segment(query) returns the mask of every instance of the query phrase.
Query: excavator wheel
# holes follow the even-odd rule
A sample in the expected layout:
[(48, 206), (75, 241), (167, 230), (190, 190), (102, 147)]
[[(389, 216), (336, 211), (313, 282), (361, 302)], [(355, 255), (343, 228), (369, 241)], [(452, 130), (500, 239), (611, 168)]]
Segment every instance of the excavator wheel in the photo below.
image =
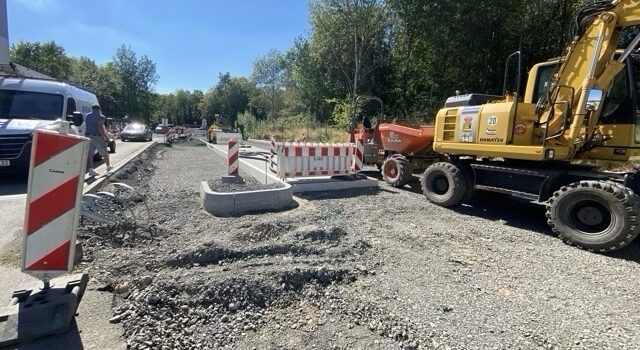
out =
[(549, 224), (554, 232), (567, 244), (592, 251), (605, 252), (617, 250), (626, 246), (637, 237), (640, 232), (640, 218), (638, 217), (640, 208), (640, 198), (630, 189), (619, 184), (605, 181), (590, 180), (577, 182), (563, 187), (556, 191), (548, 201), (546, 214)]
[(433, 164), (426, 169), (421, 178), (422, 191), (428, 200), (443, 207), (452, 207), (460, 204), (465, 200), (468, 191), (469, 181), (466, 177), (466, 173), (463, 169), (462, 164), (451, 162), (439, 162)]
[(413, 171), (411, 163), (403, 156), (399, 154), (394, 154), (386, 159), (382, 166), (382, 171), (383, 179), (393, 187), (399, 188), (404, 186), (409, 183), (413, 175)]

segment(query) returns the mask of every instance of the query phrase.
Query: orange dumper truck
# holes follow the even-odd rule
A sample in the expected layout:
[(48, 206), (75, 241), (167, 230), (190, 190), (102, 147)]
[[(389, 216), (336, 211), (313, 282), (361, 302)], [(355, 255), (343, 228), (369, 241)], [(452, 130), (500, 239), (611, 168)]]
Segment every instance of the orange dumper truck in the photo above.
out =
[(434, 137), (434, 126), (428, 125), (417, 125), (388, 121), (380, 121), (372, 129), (361, 126), (350, 130), (351, 139), (362, 139), (364, 146), (364, 164), (376, 165), (381, 172), (385, 181), (395, 187), (401, 187), (411, 181), (414, 172), (421, 172), (439, 158), (432, 148)]

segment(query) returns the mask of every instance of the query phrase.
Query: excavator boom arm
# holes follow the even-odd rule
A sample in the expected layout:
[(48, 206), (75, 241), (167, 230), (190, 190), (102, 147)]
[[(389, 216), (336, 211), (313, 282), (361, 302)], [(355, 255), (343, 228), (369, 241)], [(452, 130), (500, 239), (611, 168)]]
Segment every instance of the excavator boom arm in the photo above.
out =
[(621, 0), (617, 1), (614, 1), (616, 8), (612, 11), (617, 15), (618, 21), (618, 26), (622, 28), (636, 25), (640, 25), (640, 1), (636, 0)]
[[(614, 58), (622, 28), (640, 24), (640, 0), (614, 0), (612, 1), (597, 1), (586, 4), (577, 11), (573, 27), (575, 37), (572, 42), (567, 48), (561, 60), (561, 64), (552, 81), (550, 92), (543, 113), (549, 113), (552, 120), (556, 123), (561, 120), (571, 120), (570, 128), (567, 137), (572, 149), (570, 153), (574, 154), (580, 146), (577, 141), (580, 137), (586, 120), (587, 131), (596, 125), (600, 115), (598, 108), (594, 108), (597, 104), (588, 105), (597, 94), (590, 95), (594, 89), (603, 91), (599, 98), (603, 98), (615, 77), (624, 67), (624, 59), (640, 41), (640, 35), (632, 44), (618, 62)], [(562, 104), (571, 106), (569, 110), (559, 110), (554, 107)], [(564, 118), (565, 113), (570, 114), (569, 118)], [(580, 138), (586, 140), (589, 136)]]

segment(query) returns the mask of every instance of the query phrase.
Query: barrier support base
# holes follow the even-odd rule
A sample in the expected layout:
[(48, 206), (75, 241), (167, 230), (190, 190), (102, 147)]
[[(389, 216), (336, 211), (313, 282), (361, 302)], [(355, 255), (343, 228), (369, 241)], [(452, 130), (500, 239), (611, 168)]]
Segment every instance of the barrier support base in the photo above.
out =
[(11, 302), (9, 306), (0, 307), (0, 347), (31, 341), (43, 337), (56, 334), (61, 334), (67, 331), (73, 320), (89, 280), (88, 274), (75, 274), (54, 279), (50, 281), (48, 288), (32, 289), (17, 290), (13, 292)]
[(225, 183), (236, 183), (234, 184), (243, 183), (244, 181), (244, 180), (241, 176), (237, 175), (223, 175), (222, 178), (222, 182)]

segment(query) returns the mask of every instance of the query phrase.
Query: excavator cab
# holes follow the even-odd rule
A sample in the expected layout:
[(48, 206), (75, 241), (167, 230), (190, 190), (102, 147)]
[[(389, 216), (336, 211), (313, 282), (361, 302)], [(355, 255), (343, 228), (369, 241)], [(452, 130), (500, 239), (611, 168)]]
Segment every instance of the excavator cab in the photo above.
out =
[[(625, 61), (626, 67), (615, 76), (600, 106), (594, 105), (602, 109), (592, 142), (575, 154), (577, 159), (595, 159), (617, 161), (625, 161), (640, 151), (640, 55), (631, 55)], [(524, 98), (524, 103), (532, 104), (539, 103), (547, 95), (552, 76), (557, 69), (558, 59), (537, 64), (530, 70), (529, 81)], [(547, 130), (547, 134), (552, 134), (559, 131), (564, 125), (556, 123), (556, 130)], [(538, 121), (538, 125), (545, 125), (547, 121), (543, 119)], [(550, 129), (554, 124), (549, 124)], [(617, 52), (616, 57), (621, 53)]]

